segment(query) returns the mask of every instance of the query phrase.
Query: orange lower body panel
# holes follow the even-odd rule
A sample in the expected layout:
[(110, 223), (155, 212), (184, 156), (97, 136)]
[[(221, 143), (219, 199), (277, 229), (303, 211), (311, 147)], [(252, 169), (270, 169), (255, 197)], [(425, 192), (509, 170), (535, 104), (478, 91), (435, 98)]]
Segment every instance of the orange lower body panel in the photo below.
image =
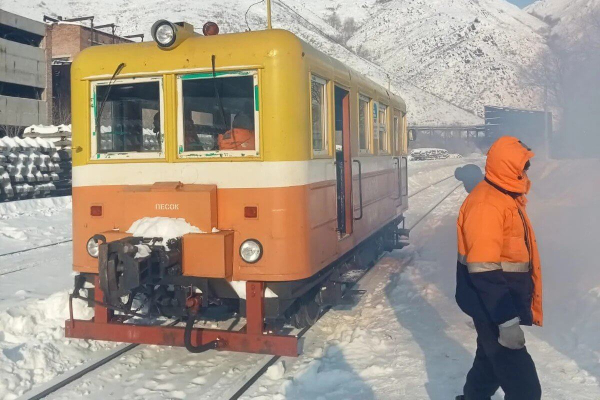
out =
[(231, 280), (233, 272), (233, 251), (234, 233), (231, 231), (219, 231), (221, 232), (202, 234), (188, 234), (183, 236), (183, 257), (182, 264), (184, 276), (188, 276), (210, 278), (223, 278)]

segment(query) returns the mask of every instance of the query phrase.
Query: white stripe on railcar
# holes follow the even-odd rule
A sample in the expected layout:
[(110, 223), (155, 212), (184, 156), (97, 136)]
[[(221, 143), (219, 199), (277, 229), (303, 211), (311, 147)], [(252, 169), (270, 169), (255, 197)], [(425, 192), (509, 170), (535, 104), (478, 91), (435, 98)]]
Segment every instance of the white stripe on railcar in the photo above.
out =
[[(181, 182), (185, 184), (213, 184), (221, 188), (264, 188), (301, 186), (325, 181), (336, 180), (336, 171), (333, 159), (318, 159), (309, 161), (243, 162), (213, 162), (167, 163), (138, 163), (90, 164), (73, 168), (73, 187), (105, 186), (114, 185), (148, 185), (158, 182)], [(355, 158), (361, 161), (363, 174), (394, 168), (394, 161), (390, 156), (384, 157), (363, 157)], [(356, 176), (358, 172), (354, 164), (352, 173)]]

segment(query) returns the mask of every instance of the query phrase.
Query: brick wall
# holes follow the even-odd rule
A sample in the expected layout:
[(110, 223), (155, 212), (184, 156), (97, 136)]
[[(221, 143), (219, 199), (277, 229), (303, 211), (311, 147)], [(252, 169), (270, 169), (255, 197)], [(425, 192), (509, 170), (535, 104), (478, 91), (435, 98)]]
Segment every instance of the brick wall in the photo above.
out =
[(48, 29), (51, 33), (52, 49), (52, 59), (62, 58), (66, 58), (70, 61), (83, 49), (81, 45), (81, 26), (72, 24), (51, 24)]
[[(53, 24), (48, 28), (52, 33), (52, 59), (65, 58), (72, 61), (80, 51), (92, 45), (92, 33), (91, 28), (75, 24), (60, 23), (58, 24)], [(129, 40), (100, 31), (94, 29), (93, 36), (94, 45), (101, 44), (124, 43), (130, 42)]]

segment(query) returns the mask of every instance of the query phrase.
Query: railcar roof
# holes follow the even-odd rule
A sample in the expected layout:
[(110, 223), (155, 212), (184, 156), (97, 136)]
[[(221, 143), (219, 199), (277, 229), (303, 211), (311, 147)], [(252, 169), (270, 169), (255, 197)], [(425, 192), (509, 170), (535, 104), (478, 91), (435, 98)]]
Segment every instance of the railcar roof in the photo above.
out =
[(321, 52), (288, 31), (277, 29), (269, 30), (224, 34), (213, 36), (194, 36), (187, 39), (174, 49), (166, 50), (159, 48), (154, 41), (95, 46), (86, 49), (78, 55), (72, 66), (72, 74), (74, 79), (90, 80), (110, 78), (119, 64), (123, 61), (126, 65), (119, 77), (146, 75), (162, 73), (184, 72), (188, 70), (211, 69), (212, 54), (217, 54), (217, 69), (225, 67), (226, 69), (259, 68), (263, 66), (265, 58), (290, 57), (307, 57), (311, 60), (326, 64), (338, 75), (349, 76), (381, 97), (390, 99), (394, 106), (405, 111), (406, 107), (404, 100), (336, 59)]

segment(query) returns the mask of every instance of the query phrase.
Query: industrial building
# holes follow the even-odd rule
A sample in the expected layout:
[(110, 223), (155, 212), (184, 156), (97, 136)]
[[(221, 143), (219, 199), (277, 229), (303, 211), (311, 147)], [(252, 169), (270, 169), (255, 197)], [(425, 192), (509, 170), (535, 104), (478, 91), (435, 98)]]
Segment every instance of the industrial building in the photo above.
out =
[(35, 124), (46, 124), (51, 121), (52, 99), (52, 89), (50, 71), (51, 55), (49, 42), (46, 38), (46, 25), (5, 11), (0, 10), (0, 135), (6, 134), (13, 135), (19, 132), (23, 127)]
[(51, 17), (46, 16), (42, 23), (0, 9), (0, 137), (4, 135), (13, 136), (22, 132), (24, 128), (31, 125), (70, 124), (71, 117), (70, 106), (70, 68), (72, 62), (78, 53), (89, 46), (130, 42), (135, 38), (143, 39), (143, 35), (134, 35), (122, 37), (115, 34), (116, 25), (112, 23), (102, 25), (94, 24), (94, 16), (73, 18)]

